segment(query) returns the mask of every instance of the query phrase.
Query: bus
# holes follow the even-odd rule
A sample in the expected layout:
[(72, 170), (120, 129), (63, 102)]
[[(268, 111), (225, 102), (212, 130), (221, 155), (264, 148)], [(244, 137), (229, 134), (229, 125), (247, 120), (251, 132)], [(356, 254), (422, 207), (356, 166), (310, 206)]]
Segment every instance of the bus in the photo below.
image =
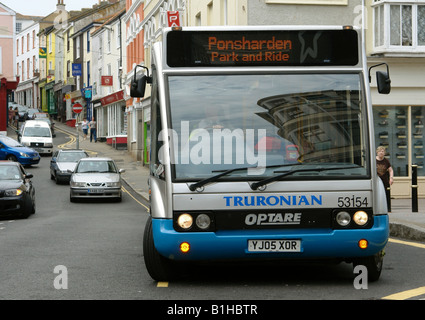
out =
[[(378, 280), (382, 270), (384, 251), (389, 235), (389, 224), (385, 190), (376, 172), (376, 166), (370, 83), (372, 66), (368, 71), (361, 29), (349, 26), (277, 26), (227, 27), (177, 27), (164, 29), (161, 42), (153, 44), (151, 66), (136, 66), (130, 89), (131, 97), (143, 97), (148, 83), (151, 87), (150, 213), (144, 232), (143, 249), (147, 271), (155, 281), (168, 281), (179, 276), (179, 267), (186, 262), (249, 260), (307, 260), (326, 259), (366, 266), (369, 282)], [(378, 92), (385, 94), (391, 92), (388, 66), (386, 71), (375, 71)]]

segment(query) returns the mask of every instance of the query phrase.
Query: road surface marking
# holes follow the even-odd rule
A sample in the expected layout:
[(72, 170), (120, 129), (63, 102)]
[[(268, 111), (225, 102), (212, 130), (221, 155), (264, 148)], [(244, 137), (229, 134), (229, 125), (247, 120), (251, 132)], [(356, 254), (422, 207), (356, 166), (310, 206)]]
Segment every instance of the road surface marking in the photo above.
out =
[(418, 296), (425, 294), (425, 287), (422, 287), (418, 288), (401, 292), (390, 295), (382, 298), (382, 299), (397, 300), (405, 300), (413, 297)]
[(390, 237), (389, 242), (401, 244), (407, 245), (420, 248), (425, 249), (425, 244), (418, 243), (406, 241), (391, 238)]

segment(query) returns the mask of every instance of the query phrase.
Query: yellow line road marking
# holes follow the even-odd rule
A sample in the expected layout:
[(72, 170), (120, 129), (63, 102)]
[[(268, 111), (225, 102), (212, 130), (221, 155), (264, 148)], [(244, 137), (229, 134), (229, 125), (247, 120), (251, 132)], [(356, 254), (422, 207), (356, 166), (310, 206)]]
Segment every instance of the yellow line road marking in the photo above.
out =
[(139, 204), (142, 206), (149, 212), (149, 207), (148, 207), (139, 201), (132, 195), (130, 193), (126, 188), (122, 186), (123, 193), (124, 192), (125, 192)]
[[(404, 291), (386, 296), (381, 299), (396, 300), (405, 300), (407, 299), (425, 294), (425, 287), (420, 287), (418, 288), (405, 291)], [(401, 244), (415, 247), (425, 249), (425, 244), (418, 243), (390, 238), (389, 242)]]
[(384, 297), (381, 299), (398, 300), (404, 300), (417, 296), (425, 294), (425, 287), (422, 287), (418, 288), (401, 292)]
[(401, 244), (407, 245), (420, 248), (425, 249), (425, 244), (418, 243), (406, 241), (391, 238), (390, 237), (389, 242)]

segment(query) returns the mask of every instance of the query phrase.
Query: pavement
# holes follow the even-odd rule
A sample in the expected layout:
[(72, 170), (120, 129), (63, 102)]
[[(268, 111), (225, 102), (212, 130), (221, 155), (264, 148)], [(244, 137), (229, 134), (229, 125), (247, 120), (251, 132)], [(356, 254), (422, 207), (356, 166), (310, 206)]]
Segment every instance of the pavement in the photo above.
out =
[[(136, 161), (127, 150), (118, 150), (104, 142), (90, 142), (89, 137), (84, 141), (82, 132), (79, 133), (79, 148), (84, 149), (94, 155), (113, 158), (120, 169), (126, 169), (122, 176), (123, 180), (137, 193), (141, 195), (145, 200), (149, 201), (149, 189), (148, 185), (149, 167), (143, 165), (141, 161)], [(390, 236), (409, 240), (425, 242), (425, 199), (418, 199), (418, 212), (412, 212), (412, 200), (410, 199), (391, 199), (391, 212), (389, 212), (390, 230)], [(56, 122), (54, 129), (76, 136), (77, 130), (62, 123)], [(66, 148), (76, 148), (76, 139), (71, 139), (69, 142), (58, 147)], [(8, 127), (8, 135), (16, 139), (16, 134), (13, 128)]]

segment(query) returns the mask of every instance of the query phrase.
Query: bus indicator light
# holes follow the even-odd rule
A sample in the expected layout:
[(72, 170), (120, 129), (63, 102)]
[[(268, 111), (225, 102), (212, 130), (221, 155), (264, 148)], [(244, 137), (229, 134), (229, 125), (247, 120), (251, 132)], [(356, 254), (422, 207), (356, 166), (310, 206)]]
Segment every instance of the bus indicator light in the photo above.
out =
[(183, 253), (188, 253), (190, 249), (190, 244), (188, 242), (184, 242), (180, 244), (180, 251)]
[(360, 249), (367, 249), (368, 245), (368, 241), (365, 239), (361, 239), (360, 241), (359, 239), (358, 245)]

